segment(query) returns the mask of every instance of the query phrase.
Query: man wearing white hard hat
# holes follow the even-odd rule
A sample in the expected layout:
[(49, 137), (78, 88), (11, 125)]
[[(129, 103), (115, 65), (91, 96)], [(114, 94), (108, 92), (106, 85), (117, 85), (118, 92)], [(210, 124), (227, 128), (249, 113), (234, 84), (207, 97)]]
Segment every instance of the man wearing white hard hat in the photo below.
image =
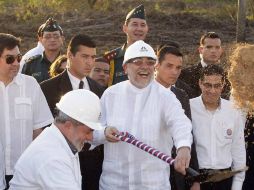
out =
[[(172, 144), (172, 137), (177, 150), (177, 155), (175, 163), (175, 169), (185, 175), (185, 169), (188, 167), (190, 158), (190, 149), (192, 141), (191, 128), (192, 130), (191, 122), (185, 115), (180, 103), (176, 98), (174, 94), (170, 92), (153, 79), (154, 73), (154, 66), (157, 58), (153, 49), (151, 46), (140, 40), (135, 42), (127, 48), (124, 58), (123, 67), (128, 76), (129, 80), (117, 84), (108, 88), (104, 93), (101, 99), (102, 111), (102, 124), (106, 126), (114, 126), (120, 131), (128, 132), (145, 143), (169, 155), (171, 154)], [(169, 165), (154, 157), (126, 143), (108, 143), (104, 145), (104, 154), (103, 171), (100, 180), (100, 190), (114, 190), (118, 189), (125, 190), (155, 190), (161, 190), (170, 189), (169, 176)], [(94, 140), (102, 140), (104, 135), (102, 131), (94, 131)]]
[[(58, 109), (58, 114), (56, 115), (54, 123), (43, 131), (39, 137), (35, 139), (22, 155), (15, 166), (14, 176), (10, 183), (11, 184), (10, 189), (16, 190), (33, 189), (41, 189), (45, 190), (56, 189), (81, 190), (81, 177), (78, 152), (82, 150), (83, 146), (86, 141), (91, 141), (93, 137), (93, 131), (103, 129), (99, 122), (100, 112), (100, 100), (95, 94), (87, 90), (81, 89), (79, 90), (71, 91), (64, 95), (56, 105)], [(111, 130), (115, 132), (112, 128), (107, 128), (107, 133)]]

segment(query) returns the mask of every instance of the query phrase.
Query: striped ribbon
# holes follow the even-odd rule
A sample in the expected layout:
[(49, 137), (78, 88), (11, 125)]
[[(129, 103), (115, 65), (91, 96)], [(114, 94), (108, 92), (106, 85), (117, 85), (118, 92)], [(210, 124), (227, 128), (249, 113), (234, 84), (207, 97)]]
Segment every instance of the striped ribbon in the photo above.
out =
[(171, 165), (173, 164), (175, 160), (169, 156), (158, 150), (138, 140), (132, 135), (127, 132), (121, 132), (120, 134), (116, 134), (114, 135), (120, 139), (120, 140), (131, 144), (146, 152), (147, 152), (152, 155), (166, 162)]

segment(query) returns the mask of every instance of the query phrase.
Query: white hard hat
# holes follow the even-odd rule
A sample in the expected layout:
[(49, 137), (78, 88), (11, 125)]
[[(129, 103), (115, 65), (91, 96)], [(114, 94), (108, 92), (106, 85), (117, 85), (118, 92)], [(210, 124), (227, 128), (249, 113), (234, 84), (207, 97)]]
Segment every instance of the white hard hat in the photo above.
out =
[(96, 95), (92, 92), (88, 90), (82, 89), (77, 89), (79, 90), (74, 90), (67, 93), (66, 93), (56, 105), (57, 108), (64, 113), (70, 117), (86, 125), (90, 128), (95, 130), (99, 130), (103, 128), (99, 122), (100, 112), (101, 112), (100, 105), (100, 101), (97, 95)]
[(128, 60), (139, 57), (146, 57), (150, 58), (157, 59), (157, 57), (152, 47), (148, 44), (141, 40), (138, 40), (127, 48), (125, 53), (124, 58), (123, 64), (125, 64)]

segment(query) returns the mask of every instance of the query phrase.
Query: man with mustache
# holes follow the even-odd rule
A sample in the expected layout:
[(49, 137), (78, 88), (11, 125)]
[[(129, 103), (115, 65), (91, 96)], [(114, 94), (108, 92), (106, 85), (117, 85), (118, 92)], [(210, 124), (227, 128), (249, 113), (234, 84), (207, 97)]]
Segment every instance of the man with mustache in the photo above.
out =
[[(152, 47), (140, 39), (128, 47), (124, 56), (123, 67), (125, 72), (128, 76), (129, 80), (114, 85), (106, 90), (101, 99), (102, 111), (102, 115), (101, 120), (103, 125), (116, 127), (120, 131), (127, 131), (142, 141), (156, 148), (171, 156), (171, 150), (173, 145), (171, 138), (173, 138), (177, 151), (176, 161), (174, 165), (176, 170), (185, 175), (185, 169), (189, 166), (190, 156), (190, 149), (192, 141), (191, 127), (191, 123), (185, 114), (174, 94), (163, 87), (153, 79), (154, 73), (154, 67), (157, 58)], [(104, 152), (103, 171), (100, 180), (100, 190), (106, 190), (119, 189), (123, 190), (138, 189), (145, 189), (150, 190), (154, 189), (161, 190), (170, 189), (169, 176), (169, 166), (160, 160), (125, 143), (106, 143), (104, 146)], [(99, 131), (94, 133), (94, 140), (103, 140), (103, 132)]]

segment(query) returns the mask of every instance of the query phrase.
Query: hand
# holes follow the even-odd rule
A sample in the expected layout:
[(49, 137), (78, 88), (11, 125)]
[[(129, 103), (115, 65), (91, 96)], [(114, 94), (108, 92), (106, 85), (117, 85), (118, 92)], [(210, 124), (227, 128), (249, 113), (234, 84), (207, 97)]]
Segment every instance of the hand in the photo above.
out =
[(190, 148), (188, 147), (180, 147), (177, 151), (177, 155), (174, 162), (174, 167), (176, 171), (184, 175), (186, 175), (186, 168), (190, 167), (189, 166), (190, 158), (191, 157), (190, 154)]
[(200, 183), (196, 182), (194, 182), (190, 189), (191, 190), (200, 190)]
[(105, 136), (107, 141), (112, 142), (116, 142), (120, 141), (116, 136), (115, 138), (115, 134), (119, 134), (119, 131), (114, 127), (106, 127), (104, 131)]

